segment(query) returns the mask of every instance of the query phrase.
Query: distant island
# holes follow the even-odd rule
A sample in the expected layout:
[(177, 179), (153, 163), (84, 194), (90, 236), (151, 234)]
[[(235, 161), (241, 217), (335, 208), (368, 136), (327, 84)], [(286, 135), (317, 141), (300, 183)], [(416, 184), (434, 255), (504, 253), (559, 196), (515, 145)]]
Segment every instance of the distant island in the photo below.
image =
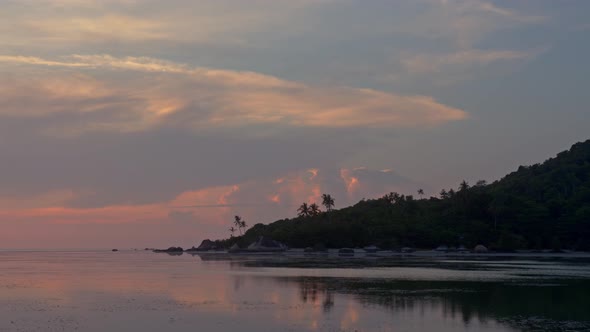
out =
[[(331, 248), (376, 246), (382, 249), (398, 249), (404, 247), (427, 248), (431, 249), (440, 246), (472, 248), (479, 244), (497, 251), (512, 251), (521, 249), (590, 250), (590, 140), (573, 145), (569, 151), (562, 152), (541, 164), (519, 167), (518, 170), (491, 184), (481, 181), (471, 184), (464, 181), (456, 188), (442, 190), (436, 197), (423, 198), (423, 189), (416, 190), (420, 198), (393, 192), (376, 199), (363, 200), (352, 206), (340, 209), (333, 209), (334, 201), (329, 195), (324, 195), (325, 211), (320, 211), (317, 205), (303, 203), (296, 218), (279, 220), (269, 224), (257, 224), (238, 236), (232, 236), (227, 239), (212, 241), (210, 245), (220, 248), (245, 247), (263, 236), (297, 248)], [(236, 226), (245, 228), (245, 222), (236, 216)]]

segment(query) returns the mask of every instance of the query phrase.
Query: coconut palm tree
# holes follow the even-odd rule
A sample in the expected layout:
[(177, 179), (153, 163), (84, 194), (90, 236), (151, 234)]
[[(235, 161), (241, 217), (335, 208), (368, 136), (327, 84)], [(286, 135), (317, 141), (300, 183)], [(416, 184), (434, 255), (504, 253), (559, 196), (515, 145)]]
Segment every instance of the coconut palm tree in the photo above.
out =
[(303, 202), (301, 205), (297, 210), (299, 218), (300, 217), (306, 217), (310, 216), (310, 209), (307, 203)]
[(242, 217), (236, 215), (234, 218), (234, 225), (236, 226), (240, 233), (241, 236), (242, 234), (242, 228), (245, 228), (246, 226), (245, 221), (242, 220)]
[(234, 235), (234, 234), (236, 230), (236, 228), (232, 226), (232, 227), (229, 228), (230, 234), (231, 232), (231, 236), (233, 239)]
[(315, 216), (319, 215), (321, 212), (320, 208), (319, 207), (316, 203), (312, 203), (309, 207), (310, 215)]
[(424, 190), (422, 189), (418, 189), (418, 190), (417, 192), (421, 199), (423, 198), (424, 194)]
[(326, 209), (329, 213), (331, 211), (335, 204), (334, 199), (328, 194), (322, 194), (322, 204)]

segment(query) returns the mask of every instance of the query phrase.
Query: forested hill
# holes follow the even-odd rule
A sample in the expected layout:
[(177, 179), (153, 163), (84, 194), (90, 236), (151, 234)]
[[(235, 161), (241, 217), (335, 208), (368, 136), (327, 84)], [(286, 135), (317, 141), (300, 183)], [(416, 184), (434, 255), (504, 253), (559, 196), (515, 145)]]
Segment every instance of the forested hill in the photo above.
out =
[(238, 242), (242, 245), (251, 242), (261, 234), (285, 243), (292, 247), (307, 247), (321, 244), (330, 247), (360, 247), (368, 245), (377, 245), (384, 249), (405, 246), (424, 248), (432, 248), (442, 244), (453, 246), (463, 245), (471, 247), (480, 243), (498, 250), (531, 249), (567, 249), (590, 250), (590, 141), (575, 144), (569, 151), (562, 152), (541, 164), (519, 167), (518, 170), (491, 184), (481, 181), (473, 185), (463, 182), (455, 189), (442, 190), (437, 197), (418, 199), (412, 196), (391, 193), (380, 198), (361, 201), (354, 206), (322, 213), (305, 213), (298, 218), (281, 220), (268, 225), (258, 224), (247, 231), (243, 237), (237, 237), (224, 241), (226, 245)]

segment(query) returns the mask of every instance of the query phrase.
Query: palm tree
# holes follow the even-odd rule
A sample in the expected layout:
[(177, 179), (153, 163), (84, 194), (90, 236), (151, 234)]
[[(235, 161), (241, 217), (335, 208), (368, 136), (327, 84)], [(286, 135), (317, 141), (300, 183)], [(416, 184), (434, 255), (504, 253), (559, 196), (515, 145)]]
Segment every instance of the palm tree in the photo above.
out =
[(321, 212), (320, 208), (319, 207), (316, 203), (312, 203), (309, 207), (310, 215), (315, 216), (319, 215)]
[(234, 218), (234, 225), (236, 226), (240, 233), (241, 236), (242, 234), (242, 228), (245, 227), (245, 223), (240, 216), (236, 215)]
[(395, 203), (394, 202), (393, 195), (392, 191), (391, 193), (385, 194), (382, 198), (382, 199), (391, 204)]
[(334, 206), (335, 205), (334, 200), (329, 194), (322, 194), (322, 204), (326, 209), (329, 213), (331, 211)]
[(229, 230), (231, 234), (232, 239), (234, 236), (234, 234), (236, 230), (236, 228), (232, 226), (232, 228), (231, 226)]
[(422, 189), (418, 189), (418, 190), (417, 192), (421, 199), (423, 198), (424, 194), (424, 190)]
[(444, 189), (442, 189), (440, 193), (440, 195), (441, 199), (445, 199), (449, 197), (449, 196), (446, 190)]
[(307, 203), (303, 202), (301, 205), (297, 210), (299, 218), (300, 217), (306, 217), (310, 216), (310, 209)]

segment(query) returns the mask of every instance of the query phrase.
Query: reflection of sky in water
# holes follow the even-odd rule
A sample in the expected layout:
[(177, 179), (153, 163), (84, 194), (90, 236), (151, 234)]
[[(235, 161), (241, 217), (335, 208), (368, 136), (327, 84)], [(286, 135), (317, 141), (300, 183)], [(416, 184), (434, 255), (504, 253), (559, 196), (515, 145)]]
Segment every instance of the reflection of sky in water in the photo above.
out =
[[(129, 330), (146, 331), (268, 331), (289, 330), (300, 331), (353, 330), (366, 331), (510, 331), (530, 317), (559, 321), (583, 321), (590, 316), (587, 295), (590, 290), (588, 280), (556, 278), (556, 276), (590, 276), (588, 266), (561, 262), (476, 262), (450, 261), (433, 263), (430, 267), (423, 261), (419, 266), (377, 267), (347, 269), (285, 268), (271, 262), (206, 260), (188, 255), (172, 256), (142, 252), (97, 253), (91, 252), (34, 252), (12, 253), (2, 252), (0, 256), (0, 331), (107, 331)], [(539, 274), (552, 278), (551, 282), (530, 277)], [(466, 269), (461, 269), (462, 264), (471, 265)]]

